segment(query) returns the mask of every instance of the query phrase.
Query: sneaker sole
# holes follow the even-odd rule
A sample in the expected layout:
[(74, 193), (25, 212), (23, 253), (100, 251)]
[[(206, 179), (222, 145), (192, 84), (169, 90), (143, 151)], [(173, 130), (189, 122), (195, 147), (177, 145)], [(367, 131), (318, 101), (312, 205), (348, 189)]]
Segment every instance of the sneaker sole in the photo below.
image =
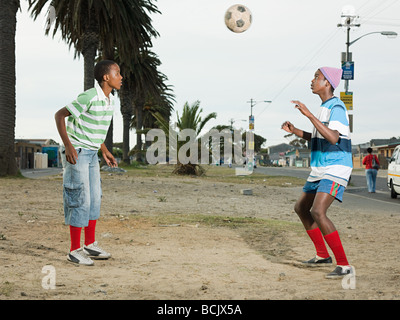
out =
[(111, 256), (107, 257), (96, 256), (88, 255), (88, 257), (94, 260), (107, 260), (111, 258)]
[(354, 276), (353, 272), (349, 272), (349, 273), (342, 274), (332, 273), (326, 274), (325, 277), (327, 279), (334, 279), (332, 280), (338, 279), (342, 279), (347, 276)]
[(315, 264), (310, 263), (306, 263), (302, 262), (302, 264), (303, 266), (312, 268), (325, 267), (332, 266), (332, 263), (313, 263)]
[(110, 258), (111, 258), (111, 254), (107, 256), (103, 256), (100, 254), (97, 255), (91, 252), (93, 250), (91, 250), (87, 248), (85, 248), (84, 251), (88, 256), (90, 258), (96, 260), (106, 260)]
[(67, 256), (67, 260), (68, 262), (73, 264), (76, 265), (91, 266), (95, 265), (93, 264), (95, 263), (88, 264), (84, 263), (80, 263), (79, 260), (78, 260), (73, 257), (72, 258), (69, 256)]
[(347, 275), (325, 275), (325, 278), (328, 279), (338, 280), (342, 279)]

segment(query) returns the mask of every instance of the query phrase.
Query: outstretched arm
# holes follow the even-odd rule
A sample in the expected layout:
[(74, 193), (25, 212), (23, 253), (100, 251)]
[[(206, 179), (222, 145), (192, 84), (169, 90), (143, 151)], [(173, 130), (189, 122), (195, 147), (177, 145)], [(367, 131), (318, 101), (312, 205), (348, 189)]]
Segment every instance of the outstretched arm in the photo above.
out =
[(339, 141), (340, 133), (336, 130), (332, 130), (330, 129), (326, 126), (312, 114), (304, 104), (299, 101), (294, 100), (296, 101), (291, 101), (297, 106), (295, 106), (302, 114), (308, 118), (315, 127), (318, 132), (329, 142), (334, 145), (335, 144)]
[(289, 133), (292, 133), (299, 137), (309, 141), (311, 140), (311, 133), (307, 132), (304, 131), (297, 128), (291, 123), (289, 121), (285, 121), (287, 122), (283, 123), (281, 128), (285, 131)]

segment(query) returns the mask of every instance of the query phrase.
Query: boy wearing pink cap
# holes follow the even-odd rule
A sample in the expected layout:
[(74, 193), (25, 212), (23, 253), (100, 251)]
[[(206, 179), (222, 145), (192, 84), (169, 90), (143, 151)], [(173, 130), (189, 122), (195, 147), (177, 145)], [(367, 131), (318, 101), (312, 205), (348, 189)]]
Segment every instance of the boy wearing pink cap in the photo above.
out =
[(328, 253), (325, 241), (331, 249), (338, 264), (334, 271), (326, 275), (326, 278), (335, 279), (354, 273), (353, 267), (349, 265), (338, 233), (333, 223), (326, 215), (328, 209), (335, 199), (342, 203), (343, 194), (349, 180), (352, 170), (352, 159), (350, 133), (347, 109), (341, 100), (333, 95), (340, 82), (342, 74), (342, 69), (327, 67), (322, 67), (315, 72), (314, 78), (311, 83), (311, 90), (321, 98), (322, 102), (318, 115), (314, 116), (304, 104), (299, 101), (291, 101), (300, 112), (310, 120), (314, 127), (313, 132), (306, 132), (297, 128), (287, 120), (282, 126), (282, 129), (311, 142), (311, 172), (303, 188), (303, 192), (295, 206), (295, 210), (303, 224), (316, 249), (316, 255), (313, 259), (302, 262), (308, 266), (326, 266), (332, 264), (332, 259)]

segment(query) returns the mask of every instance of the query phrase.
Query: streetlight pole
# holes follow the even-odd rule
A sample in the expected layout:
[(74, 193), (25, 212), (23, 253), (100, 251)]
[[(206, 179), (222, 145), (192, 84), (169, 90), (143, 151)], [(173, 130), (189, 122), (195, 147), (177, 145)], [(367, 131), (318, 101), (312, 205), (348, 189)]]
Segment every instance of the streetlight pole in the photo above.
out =
[(249, 99), (251, 100), (247, 102), (250, 103), (251, 107), (251, 116), (253, 115), (252, 111), (254, 106), (257, 104), (262, 102), (267, 103), (272, 103), (272, 101), (266, 100), (260, 101), (256, 101), (253, 99)]
[[(345, 18), (344, 23), (336, 25), (339, 27), (346, 27), (347, 29), (346, 53), (344, 55), (342, 52), (342, 63), (346, 63), (346, 65), (352, 62), (352, 55), (349, 49), (351, 44), (350, 41), (350, 32), (352, 28), (360, 27), (360, 24), (354, 22), (359, 17), (355, 15), (353, 10), (351, 10), (346, 12), (342, 12), (341, 16), (344, 20)], [(349, 83), (349, 79), (345, 79), (345, 90), (346, 94), (348, 93)]]
[(257, 104), (262, 102), (267, 103), (271, 103), (273, 102), (268, 100), (260, 101), (255, 101), (254, 99), (250, 99), (249, 104), (250, 102), (251, 112), (249, 119), (249, 130), (247, 135), (246, 133), (246, 154), (247, 162), (246, 169), (250, 172), (252, 172), (254, 167), (254, 157), (255, 153), (254, 146), (255, 148), (254, 133), (254, 124), (253, 107)]

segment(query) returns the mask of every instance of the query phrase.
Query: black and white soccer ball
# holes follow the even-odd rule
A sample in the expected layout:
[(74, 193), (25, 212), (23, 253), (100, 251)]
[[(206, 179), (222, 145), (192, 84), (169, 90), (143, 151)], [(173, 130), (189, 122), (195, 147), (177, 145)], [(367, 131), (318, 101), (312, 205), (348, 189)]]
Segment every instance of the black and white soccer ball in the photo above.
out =
[(241, 33), (247, 30), (251, 26), (252, 20), (252, 14), (250, 10), (245, 6), (240, 4), (237, 4), (232, 6), (226, 11), (225, 16), (225, 23), (228, 29), (236, 33)]

